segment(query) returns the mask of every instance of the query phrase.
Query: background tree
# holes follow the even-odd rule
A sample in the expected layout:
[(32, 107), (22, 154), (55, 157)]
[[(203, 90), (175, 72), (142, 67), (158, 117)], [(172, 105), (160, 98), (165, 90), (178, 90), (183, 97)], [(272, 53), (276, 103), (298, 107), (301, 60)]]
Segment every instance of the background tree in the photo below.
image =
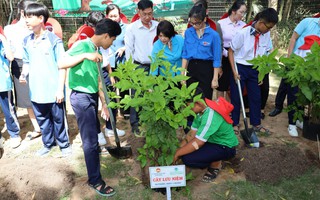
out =
[(284, 12), (283, 13), (282, 17), (282, 21), (287, 21), (289, 19), (291, 11), (292, 5), (292, 0), (287, 0), (285, 4)]
[(253, 6), (253, 0), (247, 0), (247, 12), (246, 21), (249, 22), (251, 18), (252, 14)]
[[(275, 25), (273, 29), (270, 30), (273, 44), (277, 44), (278, 43), (278, 39), (279, 39), (277, 30), (276, 25)], [(268, 0), (268, 7), (273, 8), (276, 10), (277, 10), (278, 6), (278, 0)]]
[(4, 27), (6, 25), (7, 25), (8, 20), (10, 15), (10, 2), (12, 2), (12, 0), (8, 1), (4, 1), (4, 0), (0, 2), (0, 11), (1, 15), (0, 20), (0, 25)]

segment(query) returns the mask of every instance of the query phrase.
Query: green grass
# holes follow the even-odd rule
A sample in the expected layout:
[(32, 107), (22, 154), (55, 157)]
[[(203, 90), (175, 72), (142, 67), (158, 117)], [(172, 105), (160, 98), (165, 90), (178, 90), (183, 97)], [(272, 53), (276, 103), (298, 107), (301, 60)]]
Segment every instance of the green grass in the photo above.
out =
[(126, 165), (123, 160), (117, 159), (110, 156), (106, 156), (108, 157), (100, 157), (101, 162), (101, 171), (102, 177), (106, 177), (111, 178), (117, 177), (121, 178), (126, 176), (126, 173), (129, 169), (130, 171), (130, 166)]
[[(197, 190), (197, 186), (187, 184), (187, 187), (177, 191), (171, 188), (172, 195), (172, 199), (181, 200), (181, 199), (200, 200), (210, 199), (214, 200), (218, 199), (239, 200), (264, 200), (269, 199), (278, 200), (316, 200), (320, 199), (320, 168), (315, 168), (295, 179), (286, 179), (274, 184), (263, 183), (259, 184), (246, 181), (233, 182), (229, 181), (218, 184), (212, 184), (208, 190), (204, 190), (203, 193), (195, 195), (193, 192)], [(108, 156), (106, 157), (101, 157), (101, 172), (103, 177), (114, 178), (119, 178), (119, 184), (114, 187), (117, 193), (112, 199), (119, 200), (123, 200), (127, 199), (134, 200), (139, 200), (166, 199), (166, 196), (159, 193), (156, 193), (151, 189), (142, 185), (139, 179), (141, 177), (132, 177), (127, 172), (132, 168), (125, 161), (113, 158), (113, 157)], [(80, 163), (77, 168), (76, 171), (77, 176), (86, 176), (86, 169), (84, 163)], [(67, 199), (68, 193), (60, 198), (62, 199)], [(94, 199), (101, 199), (101, 196), (96, 195)], [(198, 183), (202, 185), (206, 183)]]
[[(263, 183), (259, 184), (246, 181), (233, 182), (229, 181), (217, 184), (211, 184), (209, 187), (205, 186), (206, 189), (200, 188), (201, 192), (198, 191), (202, 184), (207, 184), (205, 183), (196, 183), (191, 185), (190, 182), (187, 182), (187, 187), (183, 188), (179, 191), (171, 190), (173, 200), (205, 200), (210, 199), (214, 200), (218, 199), (243, 200), (270, 200), (316, 200), (320, 199), (320, 168), (314, 168), (309, 170), (309, 172), (302, 174), (297, 178), (291, 179), (286, 179), (274, 184)], [(101, 156), (101, 169), (102, 177), (119, 180), (119, 184), (113, 185), (117, 193), (112, 199), (121, 200), (141, 200), (166, 199), (166, 196), (155, 192), (141, 183), (141, 177), (135, 177), (129, 175), (133, 167), (124, 160), (116, 159), (110, 156)], [(86, 169), (82, 153), (77, 156), (75, 167), (76, 176), (81, 177), (86, 176)], [(62, 200), (67, 199), (70, 193), (66, 192), (60, 199)], [(297, 145), (294, 142), (290, 143), (286, 143), (289, 147)], [(92, 199), (103, 199), (98, 194)]]
[(223, 184), (215, 186), (209, 193), (212, 194), (211, 199), (232, 199), (261, 200), (269, 199), (292, 200), (313, 200), (320, 199), (320, 169), (317, 168), (297, 178), (288, 180), (284, 180), (276, 184), (268, 184), (264, 183), (260, 184), (256, 184), (249, 182), (244, 181), (238, 182), (227, 182)]

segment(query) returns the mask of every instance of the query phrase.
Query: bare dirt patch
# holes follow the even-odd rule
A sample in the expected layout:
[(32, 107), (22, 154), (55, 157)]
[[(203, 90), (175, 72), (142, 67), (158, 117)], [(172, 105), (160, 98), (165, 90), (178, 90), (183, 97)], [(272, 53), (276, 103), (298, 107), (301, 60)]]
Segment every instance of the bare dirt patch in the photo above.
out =
[(75, 175), (68, 163), (61, 159), (44, 158), (22, 159), (6, 159), (1, 161), (0, 189), (1, 199), (11, 200), (12, 199), (47, 199), (48, 197), (51, 199), (57, 199), (68, 193), (73, 187), (75, 183)]

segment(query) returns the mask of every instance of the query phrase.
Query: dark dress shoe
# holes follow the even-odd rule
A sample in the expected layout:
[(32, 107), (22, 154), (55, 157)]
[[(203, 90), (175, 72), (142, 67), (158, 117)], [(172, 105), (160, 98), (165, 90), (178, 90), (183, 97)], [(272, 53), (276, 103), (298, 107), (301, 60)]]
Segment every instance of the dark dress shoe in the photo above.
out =
[(273, 117), (281, 113), (283, 111), (277, 108), (274, 108), (269, 114), (269, 116)]

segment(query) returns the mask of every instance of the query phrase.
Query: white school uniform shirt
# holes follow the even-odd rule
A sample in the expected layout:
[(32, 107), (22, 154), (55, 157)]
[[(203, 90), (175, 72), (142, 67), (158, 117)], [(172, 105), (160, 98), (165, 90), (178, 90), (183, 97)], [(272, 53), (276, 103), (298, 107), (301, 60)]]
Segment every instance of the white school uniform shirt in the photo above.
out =
[(254, 50), (255, 36), (250, 34), (254, 29), (252, 26), (248, 26), (238, 31), (238, 32), (234, 37), (231, 42), (231, 48), (234, 52), (234, 58), (236, 62), (245, 65), (253, 65), (249, 63), (246, 61), (251, 60), (259, 55), (264, 55), (268, 53), (271, 49), (272, 47), (270, 35), (270, 32), (264, 33), (266, 34), (261, 34), (259, 38), (259, 42), (256, 51), (256, 55), (254, 55)]
[(143, 64), (150, 64), (151, 62), (150, 58), (153, 46), (153, 41), (156, 35), (156, 31), (158, 23), (157, 21), (151, 20), (151, 25), (150, 29), (146, 28), (142, 23), (140, 19), (130, 24), (127, 27), (124, 39), (125, 43), (126, 51), (125, 50), (126, 55), (126, 59), (129, 60), (130, 56), (132, 56), (132, 59), (139, 62)]
[(109, 65), (110, 61), (110, 57), (112, 54), (110, 50), (110, 48), (106, 49), (103, 49), (101, 46), (99, 50), (101, 52), (103, 60), (101, 68), (102, 67), (107, 67)]
[(14, 58), (21, 59), (23, 58), (24, 49), (23, 48), (23, 41), (25, 37), (29, 36), (32, 32), (26, 27), (25, 26), (25, 22), (23, 21), (19, 21), (15, 24), (13, 24), (5, 26), (4, 31), (4, 33), (10, 45), (12, 51), (14, 55)]
[(306, 54), (311, 52), (310, 48), (309, 50), (305, 50), (297, 49), (294, 53), (299, 56), (303, 58), (307, 56), (308, 55)]

